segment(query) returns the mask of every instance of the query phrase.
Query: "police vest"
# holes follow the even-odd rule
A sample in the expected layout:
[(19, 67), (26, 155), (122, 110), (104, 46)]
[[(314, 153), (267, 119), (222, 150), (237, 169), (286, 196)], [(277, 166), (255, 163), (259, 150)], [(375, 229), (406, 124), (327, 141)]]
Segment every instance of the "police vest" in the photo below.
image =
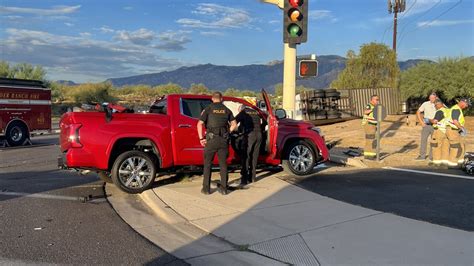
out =
[(377, 122), (374, 117), (374, 112), (375, 106), (370, 103), (369, 104), (371, 112), (370, 114), (364, 114), (362, 122), (362, 125), (366, 125), (368, 123), (373, 125), (377, 125)]
[(443, 107), (438, 110), (438, 111), (442, 111), (444, 116), (442, 120), (439, 121), (435, 124), (433, 124), (433, 128), (442, 130), (443, 132), (446, 128), (446, 124), (448, 119), (450, 115), (450, 110), (447, 108)]
[(453, 129), (460, 129), (455, 125), (454, 125), (452, 117), (452, 113), (454, 110), (458, 110), (460, 111), (460, 115), (458, 119), (458, 121), (463, 127), (465, 124), (465, 120), (462, 109), (456, 104), (449, 110), (449, 114), (447, 122), (448, 126), (449, 126)]
[(207, 110), (208, 114), (206, 125), (206, 130), (214, 134), (225, 137), (228, 135), (229, 129), (228, 118), (229, 116), (227, 107), (221, 103), (214, 103), (209, 105)]
[(243, 111), (250, 117), (251, 121), (245, 121), (248, 123), (243, 123), (245, 128), (244, 130), (246, 134), (247, 133), (254, 131), (260, 132), (261, 130), (261, 119), (258, 112), (252, 109), (248, 108), (247, 108)]

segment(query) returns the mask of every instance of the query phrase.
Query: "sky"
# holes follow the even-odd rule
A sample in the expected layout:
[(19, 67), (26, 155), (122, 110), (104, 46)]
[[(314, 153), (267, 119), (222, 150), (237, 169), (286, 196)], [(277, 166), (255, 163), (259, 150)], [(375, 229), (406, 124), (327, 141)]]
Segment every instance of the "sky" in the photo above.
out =
[[(72, 1), (65, 0), (1, 0), (0, 5), (0, 59), (13, 63), (25, 62), (46, 67), (48, 78), (54, 80), (72, 80), (76, 82), (96, 82), (111, 78), (173, 70), (180, 67), (200, 64), (233, 65), (264, 64), (283, 58), (283, 12), (273, 5), (254, 0), (79, 0)], [(398, 59), (432, 59), (449, 56), (474, 56), (474, 0), (407, 0), (407, 7), (404, 13), (399, 14)], [(349, 49), (357, 51), (363, 43), (380, 42), (392, 46), (393, 16), (388, 13), (387, 0), (309, 0), (308, 42), (298, 45), (298, 55), (316, 54), (345, 56)]]

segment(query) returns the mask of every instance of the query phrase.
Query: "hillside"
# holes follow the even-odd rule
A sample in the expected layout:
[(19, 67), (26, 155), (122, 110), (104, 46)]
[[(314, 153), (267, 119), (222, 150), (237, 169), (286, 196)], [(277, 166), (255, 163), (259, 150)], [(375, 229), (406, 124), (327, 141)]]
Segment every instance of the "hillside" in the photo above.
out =
[[(282, 61), (274, 61), (266, 65), (223, 66), (208, 64), (185, 67), (170, 71), (119, 78), (112, 78), (107, 80), (115, 86), (135, 85), (142, 84), (153, 86), (171, 82), (187, 88), (194, 83), (202, 83), (211, 89), (220, 90), (224, 90), (228, 88), (246, 89), (256, 91), (262, 88), (273, 89), (274, 85), (282, 82), (283, 69), (283, 65)], [(327, 88), (330, 84), (345, 67), (346, 59), (343, 57), (332, 55), (318, 57), (319, 65), (319, 77), (297, 81), (297, 84), (313, 88)], [(399, 63), (401, 69), (404, 70), (426, 60), (407, 60)]]

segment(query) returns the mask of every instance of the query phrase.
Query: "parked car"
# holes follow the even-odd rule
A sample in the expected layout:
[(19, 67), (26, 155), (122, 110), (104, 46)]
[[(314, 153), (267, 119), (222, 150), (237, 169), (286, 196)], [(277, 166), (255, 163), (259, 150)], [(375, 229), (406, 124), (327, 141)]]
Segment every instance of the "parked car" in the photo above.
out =
[(17, 146), (22, 145), (28, 142), (31, 133), (39, 132), (46, 132), (51, 131), (51, 90), (46, 87), (42, 81), (2, 78), (0, 78), (0, 135), (4, 135), (9, 146)]
[[(122, 190), (129, 193), (139, 193), (151, 187), (157, 174), (174, 172), (199, 167), (203, 165), (203, 148), (200, 144), (196, 126), (202, 110), (211, 103), (211, 96), (205, 95), (173, 94), (165, 97), (151, 106), (148, 113), (132, 113), (110, 112), (95, 112), (69, 112), (63, 115), (60, 121), (60, 148), (62, 154), (58, 161), (59, 166), (98, 171), (100, 178), (111, 181)], [(262, 90), (263, 99), (266, 103), (267, 111), (266, 113), (242, 99), (231, 97), (224, 97), (224, 104), (236, 114), (239, 106), (243, 104), (258, 111), (261, 116), (268, 124), (264, 133), (259, 163), (274, 166), (281, 164), (288, 173), (299, 175), (309, 175), (316, 165), (328, 160), (329, 156), (325, 142), (318, 129), (309, 123), (288, 119), (284, 110), (280, 109), (273, 113), (267, 94)], [(227, 162), (231, 165), (239, 164), (239, 157), (231, 145)]]

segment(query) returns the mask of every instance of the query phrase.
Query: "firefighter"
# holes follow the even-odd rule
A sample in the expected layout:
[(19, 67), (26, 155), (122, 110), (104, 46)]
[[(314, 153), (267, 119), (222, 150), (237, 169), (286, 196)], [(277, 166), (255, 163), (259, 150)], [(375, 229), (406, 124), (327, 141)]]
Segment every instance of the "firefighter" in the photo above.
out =
[(378, 95), (373, 95), (370, 100), (365, 109), (362, 124), (364, 126), (365, 134), (365, 140), (364, 157), (367, 159), (374, 159), (376, 156), (375, 150), (376, 146), (376, 136), (377, 122), (374, 116), (375, 106), (379, 104), (379, 99)]
[(239, 122), (239, 130), (242, 134), (241, 151), (241, 161), (242, 165), (241, 176), (241, 186), (244, 186), (249, 183), (255, 182), (256, 176), (256, 170), (262, 137), (262, 120), (258, 112), (250, 107), (242, 105), (239, 113), (236, 117), (237, 124)]
[[(200, 140), (200, 144), (204, 147), (203, 186), (201, 192), (206, 195), (210, 194), (210, 186), (212, 161), (216, 153), (217, 154), (220, 170), (221, 183), (217, 190), (223, 195), (227, 195), (227, 186), (228, 176), (226, 159), (227, 159), (229, 151), (228, 152), (229, 134), (236, 129), (237, 124), (232, 113), (222, 102), (222, 95), (219, 91), (212, 94), (212, 103), (204, 109), (197, 125), (198, 135)], [(206, 136), (203, 135), (203, 125), (206, 129)]]
[(471, 105), (471, 100), (468, 98), (461, 98), (457, 104), (451, 107), (449, 115), (447, 121), (447, 126), (446, 135), (449, 141), (449, 152), (448, 167), (452, 168), (456, 168), (463, 162), (463, 158), (465, 150), (464, 143), (464, 136), (466, 136), (467, 132), (465, 128), (465, 120), (463, 110), (467, 108)]
[(431, 145), (433, 160), (429, 163), (437, 168), (443, 164), (447, 164), (448, 160), (449, 152), (449, 144), (448, 140), (446, 136), (446, 122), (449, 115), (449, 110), (443, 103), (440, 99), (436, 99), (434, 102), (436, 110), (434, 118), (429, 121), (432, 125), (433, 129)]

